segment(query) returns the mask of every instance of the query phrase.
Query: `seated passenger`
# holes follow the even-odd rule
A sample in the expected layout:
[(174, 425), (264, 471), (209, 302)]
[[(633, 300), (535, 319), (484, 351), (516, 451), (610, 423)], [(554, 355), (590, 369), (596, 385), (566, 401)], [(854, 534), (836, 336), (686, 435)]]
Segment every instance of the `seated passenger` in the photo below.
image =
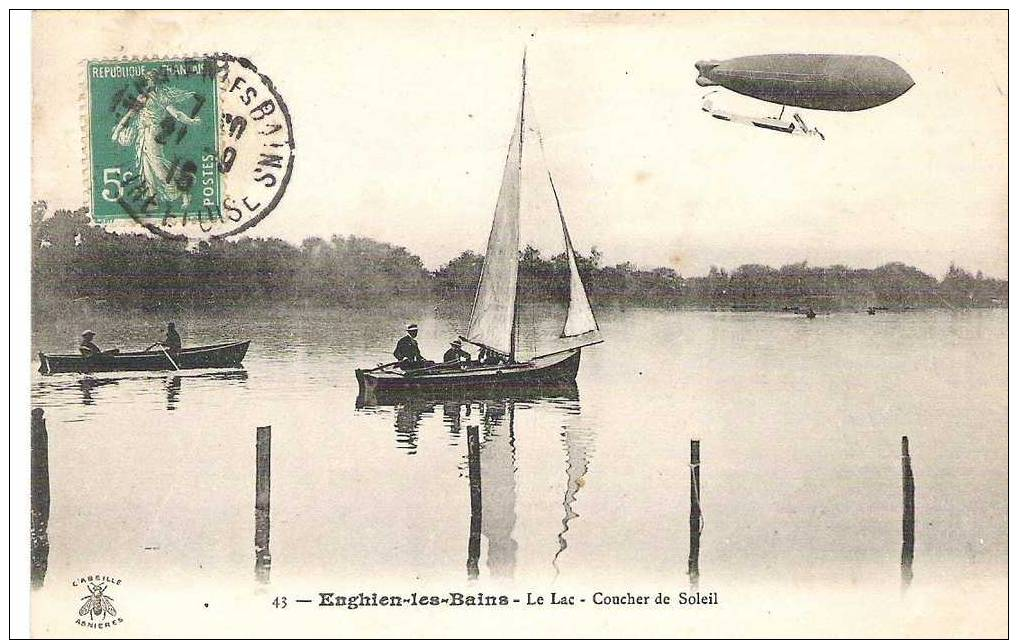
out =
[(478, 357), (479, 362), (484, 365), (494, 365), (507, 364), (509, 359), (505, 356), (493, 350), (482, 347)]
[(82, 339), (80, 343), (79, 350), (81, 354), (86, 357), (91, 357), (100, 355), (103, 351), (92, 341), (96, 334), (92, 331), (86, 331), (82, 333)]
[(462, 340), (456, 339), (450, 343), (451, 348), (446, 351), (443, 358), (443, 362), (447, 363), (452, 362), (471, 362), (471, 355), (462, 349)]

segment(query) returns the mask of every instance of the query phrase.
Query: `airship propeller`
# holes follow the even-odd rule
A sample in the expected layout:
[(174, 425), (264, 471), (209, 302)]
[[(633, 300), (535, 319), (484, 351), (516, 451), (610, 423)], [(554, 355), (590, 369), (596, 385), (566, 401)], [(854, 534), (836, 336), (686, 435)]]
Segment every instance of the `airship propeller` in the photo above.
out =
[(813, 110), (842, 111), (859, 111), (882, 105), (902, 95), (914, 85), (914, 81), (908, 73), (894, 62), (878, 56), (826, 54), (770, 54), (741, 57), (723, 61), (698, 61), (695, 66), (700, 75), (695, 79), (698, 85), (704, 87), (718, 86), (746, 96), (780, 105), (780, 113), (775, 117), (755, 117), (736, 114), (716, 108), (713, 97), (721, 90), (714, 90), (705, 95), (701, 104), (702, 110), (717, 119), (793, 135), (808, 136), (824, 139), (823, 135), (816, 127), (810, 127), (797, 111), (785, 118), (786, 107), (795, 107)]

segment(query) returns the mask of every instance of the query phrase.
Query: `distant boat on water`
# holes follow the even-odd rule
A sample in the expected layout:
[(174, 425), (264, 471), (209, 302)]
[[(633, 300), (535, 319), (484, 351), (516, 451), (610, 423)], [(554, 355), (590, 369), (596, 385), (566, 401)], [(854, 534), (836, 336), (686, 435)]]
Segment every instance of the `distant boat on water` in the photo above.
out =
[(569, 299), (564, 324), (552, 351), (521, 360), (518, 347), (519, 299), (518, 283), (520, 255), (521, 179), (525, 146), (541, 140), (535, 124), (526, 122), (526, 60), (524, 56), (522, 75), (522, 87), (518, 113), (511, 139), (479, 283), (476, 292), (465, 341), (502, 356), (505, 362), (493, 365), (476, 362), (441, 363), (419, 369), (403, 370), (396, 363), (355, 371), (361, 393), (390, 390), (464, 386), (499, 387), (526, 386), (575, 380), (579, 368), (581, 349), (603, 341), (583, 283), (559, 198), (550, 171), (547, 176), (551, 197), (557, 210), (569, 273)]

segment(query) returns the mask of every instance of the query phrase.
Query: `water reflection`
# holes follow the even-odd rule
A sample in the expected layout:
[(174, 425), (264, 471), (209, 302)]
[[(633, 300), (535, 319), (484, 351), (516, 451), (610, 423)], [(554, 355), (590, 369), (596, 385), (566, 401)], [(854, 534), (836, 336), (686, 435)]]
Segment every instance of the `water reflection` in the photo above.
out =
[[(357, 397), (355, 406), (357, 410), (369, 412), (394, 408), (394, 427), (396, 447), (409, 455), (417, 454), (420, 426), (423, 420), (439, 411), (452, 439), (456, 439), (461, 433), (463, 418), (470, 418), (475, 404), (478, 409), (494, 407), (501, 403), (516, 402), (559, 404), (570, 403), (578, 407), (578, 392), (575, 382), (558, 384), (520, 387), (509, 390), (496, 388), (403, 390), (380, 393), (362, 390)], [(485, 438), (493, 423), (486, 427)], [(482, 410), (481, 416), (488, 415)]]
[[(353, 412), (358, 389), (351, 371), (366, 362), (379, 362), (391, 351), (388, 332), (403, 323), (381, 313), (367, 318), (346, 311), (310, 312), (304, 309), (200, 315), (206, 335), (235, 326), (261, 346), (250, 353), (247, 371), (228, 372), (238, 380), (210, 380), (201, 373), (33, 374), (32, 406), (43, 407), (51, 421), (54, 505), (91, 505), (54, 510), (54, 532), (95, 531), (96, 535), (55, 536), (48, 582), (65, 585), (69, 571), (78, 571), (67, 558), (108, 556), (126, 566), (135, 561), (130, 548), (106, 550), (104, 527), (115, 524), (117, 540), (179, 538), (179, 553), (145, 554), (153, 570), (175, 572), (196, 559), (208, 559), (216, 578), (234, 571), (252, 579), (252, 450), (248, 429), (271, 422), (309, 442), (327, 443), (283, 464), (276, 442), (277, 481), (279, 472), (295, 473), (308, 486), (353, 487), (368, 477), (381, 495), (405, 496), (408, 485), (423, 497), (428, 513), (408, 517), (416, 509), (412, 499), (399, 515), (398, 526), (379, 520), (378, 510), (345, 508), (341, 514), (302, 503), (288, 536), (280, 537), (278, 504), (274, 548), (277, 558), (285, 551), (293, 570), (356, 564), (371, 548), (394, 549), (370, 560), (381, 575), (402, 575), (410, 568), (464, 577), (471, 509), (469, 500), (467, 426), (477, 426), (479, 580), (487, 579), (488, 518), (494, 522), (498, 498), (488, 494), (499, 482), (488, 477), (506, 460), (487, 447), (506, 447), (513, 453), (515, 505), (507, 488), (501, 508), (516, 515), (509, 536), (520, 544), (515, 554), (515, 579), (554, 577), (553, 556), (568, 542), (557, 558), (560, 580), (622, 559), (634, 577), (670, 574), (684, 581), (688, 471), (671, 481), (640, 486), (643, 493), (622, 519), (607, 506), (626, 499), (628, 485), (688, 460), (689, 431), (702, 432), (707, 440), (725, 445), (710, 459), (729, 473), (705, 496), (728, 515), (714, 542), (733, 539), (729, 551), (719, 558), (704, 556), (704, 577), (768, 571), (782, 565), (789, 579), (846, 576), (863, 584), (873, 563), (887, 563), (889, 545), (901, 544), (898, 468), (854, 476), (859, 492), (845, 492), (840, 510), (829, 510), (829, 492), (799, 492), (794, 501), (763, 509), (771, 486), (789, 472), (834, 487), (847, 471), (885, 468), (888, 448), (871, 443), (907, 433), (937, 440), (921, 461), (930, 468), (956, 469), (957, 463), (979, 459), (958, 476), (963, 482), (938, 484), (946, 527), (924, 527), (927, 562), (952, 560), (961, 539), (973, 542), (965, 560), (996, 572), (1007, 565), (1006, 456), (992, 443), (1006, 441), (1006, 392), (985, 382), (1006, 374), (1007, 313), (836, 315), (820, 334), (776, 314), (718, 314), (628, 308), (611, 312), (612, 345), (594, 348), (581, 366), (582, 415), (569, 415), (580, 402), (568, 398), (515, 398), (511, 446), (508, 440), (508, 410), (491, 442), (484, 433), (482, 398), (426, 399), (435, 403), (414, 434), (417, 454), (395, 449), (395, 404)], [(186, 471), (225, 479), (213, 494), (217, 506), (239, 505), (240, 550), (220, 539), (221, 527), (130, 516), (138, 504), (163, 505), (157, 513), (190, 513), (196, 496), (160, 481), (137, 483), (138, 474), (158, 480)], [(379, 540), (340, 549), (306, 540), (316, 532), (371, 530)], [(783, 527), (802, 513), (826, 512), (830, 536), (801, 537)], [(661, 528), (661, 512), (645, 505), (673, 504), (672, 540), (630, 534)], [(405, 310), (407, 321), (433, 324), (434, 335), (456, 335), (428, 310)], [(910, 375), (915, 352), (946, 365), (928, 377)], [(674, 387), (691, 399), (675, 417), (673, 404), (659, 396)], [(35, 339), (52, 344), (61, 334), (47, 323)], [(828, 431), (842, 423), (869, 425), (832, 438)], [(829, 555), (838, 563), (801, 564), (801, 556)], [(223, 429), (201, 428), (202, 415), (223, 418)], [(774, 385), (796, 391), (796, 403), (783, 402)], [(742, 473), (747, 468), (757, 491), (739, 490)], [(420, 538), (428, 536), (429, 558), (417, 558)], [(840, 464), (845, 446), (859, 455), (851, 463)], [(931, 573), (918, 572), (913, 587), (928, 585)], [(640, 438), (627, 425), (653, 425)], [(580, 440), (585, 425), (594, 431), (594, 441)], [(855, 563), (842, 573), (842, 562), (850, 552)], [(408, 535), (404, 523), (427, 527)], [(870, 377), (875, 363), (893, 363)], [(117, 317), (89, 323), (116, 326)], [(97, 440), (128, 445), (92, 447)], [(678, 349), (675, 359), (653, 356)], [(88, 450), (88, 464), (72, 462)]]
[[(411, 455), (417, 452), (421, 419), (436, 413), (440, 414), (453, 446), (458, 443), (462, 434), (466, 436), (466, 476), (468, 483), (470, 511), (466, 566), (468, 578), (475, 579), (480, 575), (481, 538), (486, 540), (487, 557), (485, 563), (488, 577), (498, 579), (512, 579), (516, 570), (518, 543), (514, 536), (517, 519), (517, 436), (515, 423), (517, 408), (554, 408), (550, 415), (558, 422), (565, 458), (565, 488), (562, 499), (562, 529), (557, 535), (558, 549), (551, 561), (558, 572), (558, 558), (566, 548), (570, 522), (580, 515), (572, 508), (583, 485), (593, 450), (593, 431), (575, 423), (566, 416), (579, 415), (579, 395), (576, 383), (510, 389), (436, 390), (403, 391), (382, 395), (368, 393), (358, 396), (356, 405), (359, 410), (378, 411), (393, 407), (396, 446)], [(546, 411), (536, 415), (549, 416)]]
[(567, 424), (562, 427), (561, 438), (566, 455), (566, 470), (567, 480), (565, 492), (563, 498), (563, 510), (562, 529), (558, 535), (559, 548), (554, 557), (553, 562), (557, 576), (559, 572), (558, 560), (568, 545), (566, 537), (571, 521), (580, 516), (573, 508), (578, 493), (585, 483), (585, 478), (588, 470), (590, 459), (594, 449), (594, 433), (590, 428)]
[(206, 381), (222, 381), (228, 383), (245, 384), (248, 379), (248, 372), (243, 369), (235, 369), (231, 370), (214, 371), (197, 374), (176, 374), (166, 377), (166, 411), (174, 411), (181, 400), (181, 391), (184, 386), (195, 386)]
[(470, 417), (471, 413), (471, 405), (452, 402), (443, 403), (443, 421), (448, 427), (450, 437), (454, 440), (461, 434), (461, 413), (465, 408), (465, 417)]
[(395, 438), (397, 448), (402, 449), (409, 455), (417, 454), (418, 435), (421, 421), (424, 416), (433, 414), (435, 410), (435, 405), (424, 401), (411, 399), (404, 403), (396, 406), (395, 417)]
[(511, 579), (515, 571), (518, 544), (513, 536), (516, 520), (516, 480), (514, 422), (515, 406), (512, 400), (503, 402), (484, 402), (479, 409), (482, 413), (481, 425), (473, 424), (467, 426), (467, 454), (470, 501), (470, 522), (467, 566), (468, 578), (475, 579), (479, 576), (478, 568), (481, 534), (486, 538), (488, 553), (486, 564), (490, 577)]
[(166, 392), (166, 409), (169, 411), (175, 410), (177, 402), (179, 401), (179, 396), (182, 384), (182, 376), (176, 375), (178, 376), (171, 376), (167, 379)]
[[(480, 473), (480, 504), (471, 503), (472, 523), (476, 512), (479, 516), (481, 532), (487, 540), (488, 555), (486, 564), (490, 577), (512, 579), (515, 569), (518, 544), (513, 536), (516, 520), (516, 457), (514, 428), (515, 400), (485, 403), (482, 422), (484, 441), (479, 447), (472, 448), (468, 446), (468, 453), (477, 456)], [(471, 476), (471, 499), (474, 497), (473, 480)], [(470, 467), (473, 472), (474, 461), (470, 460)]]
[(84, 376), (78, 382), (78, 387), (81, 394), (81, 404), (88, 406), (95, 405), (95, 398), (93, 392), (101, 387), (105, 386), (116, 385), (119, 381), (116, 379), (99, 379), (88, 376)]
[(239, 383), (244, 384), (248, 379), (248, 372), (241, 369), (194, 373), (175, 373), (171, 375), (133, 374), (88, 375), (64, 374), (37, 380), (33, 387), (33, 398), (44, 399), (51, 405), (80, 405), (93, 408), (103, 402), (117, 401), (117, 397), (127, 396), (162, 394), (165, 398), (165, 408), (169, 411), (175, 410), (181, 401), (181, 395), (189, 387), (199, 387), (207, 383), (219, 384), (220, 381), (229, 384)]

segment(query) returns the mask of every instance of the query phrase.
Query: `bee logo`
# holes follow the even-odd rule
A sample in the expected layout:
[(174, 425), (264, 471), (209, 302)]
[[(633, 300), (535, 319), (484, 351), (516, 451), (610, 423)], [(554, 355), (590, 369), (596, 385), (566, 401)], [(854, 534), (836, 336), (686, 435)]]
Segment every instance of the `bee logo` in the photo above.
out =
[(85, 601), (80, 608), (78, 613), (79, 617), (84, 618), (87, 614), (89, 619), (94, 621), (101, 616), (101, 620), (105, 620), (107, 616), (112, 617), (116, 617), (116, 610), (113, 604), (113, 598), (104, 593), (109, 584), (98, 584), (90, 583), (85, 585), (90, 593), (80, 599)]

